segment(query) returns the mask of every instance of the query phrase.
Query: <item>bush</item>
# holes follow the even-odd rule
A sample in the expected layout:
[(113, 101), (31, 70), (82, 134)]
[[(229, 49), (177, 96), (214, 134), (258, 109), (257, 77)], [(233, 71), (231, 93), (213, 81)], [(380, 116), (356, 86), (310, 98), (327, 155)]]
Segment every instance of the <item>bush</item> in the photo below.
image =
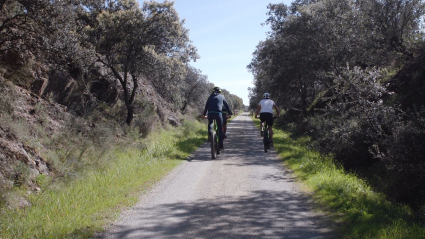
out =
[(332, 91), (332, 96), (323, 110), (323, 114), (310, 118), (309, 122), (312, 128), (310, 133), (315, 140), (315, 147), (325, 154), (331, 153), (335, 154), (337, 160), (341, 162), (346, 169), (357, 170), (369, 167), (378, 161), (379, 155), (372, 153), (381, 147), (383, 141), (388, 134), (387, 129), (392, 127), (393, 121), (397, 120), (397, 116), (393, 108), (385, 105), (381, 99), (382, 95), (387, 91), (383, 88), (379, 82), (380, 72), (376, 70), (364, 71), (359, 68), (355, 68), (354, 70), (345, 72), (341, 77), (335, 79), (335, 85)]
[(302, 135), (306, 133), (310, 130), (310, 125), (306, 119), (304, 117), (302, 110), (292, 109), (284, 110), (283, 108), (281, 111), (281, 117), (275, 121), (275, 125), (279, 127), (283, 127), (284, 128), (292, 133), (291, 137), (296, 137)]
[(425, 118), (425, 110), (423, 106), (421, 111), (407, 114), (408, 119), (403, 122), (399, 122), (397, 126), (392, 130), (392, 134), (384, 141), (385, 151), (385, 156), (382, 157), (392, 179), (387, 189), (387, 194), (398, 201), (404, 202), (417, 207), (425, 205)]
[(332, 94), (325, 107), (322, 114), (308, 119), (311, 128), (309, 132), (313, 140), (313, 146), (324, 154), (331, 154), (347, 169), (369, 177), (372, 183), (393, 199), (416, 207), (425, 204), (425, 108), (407, 114), (395, 105), (386, 105), (383, 99), (384, 95), (391, 95), (380, 82), (382, 78), (380, 71), (373, 69), (364, 71), (358, 68), (346, 72), (336, 79)]

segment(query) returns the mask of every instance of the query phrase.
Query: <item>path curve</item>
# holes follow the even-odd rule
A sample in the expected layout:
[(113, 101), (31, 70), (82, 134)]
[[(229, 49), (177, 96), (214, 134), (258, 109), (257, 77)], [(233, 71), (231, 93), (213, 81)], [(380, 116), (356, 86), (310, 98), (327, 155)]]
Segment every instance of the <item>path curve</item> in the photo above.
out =
[(120, 218), (102, 234), (95, 237), (108, 239), (117, 238), (297, 238), (335, 238), (332, 230), (325, 225), (331, 225), (327, 217), (314, 211), (312, 202), (305, 194), (300, 191), (293, 175), (281, 163), (274, 149), (265, 154), (262, 145), (262, 139), (251, 118), (244, 113), (231, 121), (228, 126), (228, 137), (224, 143), (226, 150), (215, 160), (211, 160), (209, 144), (205, 143), (186, 161), (175, 169), (147, 194), (143, 196), (137, 205), (121, 214)]

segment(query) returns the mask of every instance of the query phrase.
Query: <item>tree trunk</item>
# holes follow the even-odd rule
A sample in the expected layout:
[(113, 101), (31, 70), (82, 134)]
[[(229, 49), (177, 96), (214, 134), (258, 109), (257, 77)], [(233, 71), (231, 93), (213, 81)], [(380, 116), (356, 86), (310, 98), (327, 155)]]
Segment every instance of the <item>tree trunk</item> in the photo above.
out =
[(132, 105), (127, 105), (127, 117), (126, 122), (129, 126), (130, 125), (133, 118), (134, 109)]
[(186, 101), (185, 100), (182, 108), (181, 107), (181, 112), (184, 112), (187, 106), (188, 102)]

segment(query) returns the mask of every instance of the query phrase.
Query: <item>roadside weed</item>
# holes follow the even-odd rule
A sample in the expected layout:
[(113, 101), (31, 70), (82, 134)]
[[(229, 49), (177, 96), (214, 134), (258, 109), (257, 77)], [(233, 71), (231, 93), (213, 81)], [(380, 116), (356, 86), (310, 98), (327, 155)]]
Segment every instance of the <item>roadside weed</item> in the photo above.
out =
[[(95, 232), (100, 231), (118, 215), (121, 210), (136, 203), (141, 193), (147, 190), (173, 168), (182, 162), (196, 147), (205, 142), (206, 129), (203, 124), (196, 122), (189, 123), (191, 129), (189, 134), (182, 128), (173, 128), (166, 130), (159, 130), (143, 140), (147, 147), (139, 147), (140, 143), (132, 144), (111, 146), (109, 150), (101, 154), (101, 158), (87, 158), (86, 161), (103, 161), (96, 167), (91, 166), (82, 170), (79, 177), (74, 177), (67, 180), (57, 180), (40, 192), (27, 195), (27, 199), (31, 205), (23, 209), (15, 208), (3, 208), (0, 214), (0, 238), (91, 238)], [(38, 176), (36, 180), (42, 187), (49, 183), (45, 176)], [(99, 156), (99, 154), (85, 154), (81, 157)]]
[[(425, 227), (414, 219), (411, 211), (409, 207), (403, 205), (399, 205), (386, 200), (385, 196), (376, 192), (363, 180), (354, 174), (345, 172), (343, 168), (333, 161), (332, 157), (327, 157), (307, 149), (308, 137), (300, 137), (296, 139), (292, 139), (289, 132), (286, 132), (281, 129), (274, 128), (274, 145), (278, 153), (286, 164), (303, 183), (305, 190), (309, 192), (321, 208), (324, 211), (333, 216), (337, 230), (340, 231), (343, 238), (380, 238), (384, 239), (413, 238), (425, 238)], [(254, 118), (254, 122), (259, 126), (259, 120)]]

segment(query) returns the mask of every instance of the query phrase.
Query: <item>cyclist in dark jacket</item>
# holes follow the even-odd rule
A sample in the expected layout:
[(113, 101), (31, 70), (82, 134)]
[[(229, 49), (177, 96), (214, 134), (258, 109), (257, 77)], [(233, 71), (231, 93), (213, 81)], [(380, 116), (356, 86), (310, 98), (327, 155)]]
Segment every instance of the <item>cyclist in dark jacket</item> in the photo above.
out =
[[(213, 92), (209, 97), (206, 103), (204, 112), (203, 113), (204, 117), (209, 119), (208, 120), (208, 132), (212, 132), (213, 124), (213, 120), (216, 119), (219, 133), (219, 146), (221, 150), (224, 150), (223, 141), (224, 137), (223, 130), (223, 126), (222, 109), (224, 105), (227, 110), (228, 110), (229, 115), (233, 115), (224, 96), (220, 94), (222, 90), (218, 87), (214, 87)], [(207, 114), (208, 111), (208, 116)]]

